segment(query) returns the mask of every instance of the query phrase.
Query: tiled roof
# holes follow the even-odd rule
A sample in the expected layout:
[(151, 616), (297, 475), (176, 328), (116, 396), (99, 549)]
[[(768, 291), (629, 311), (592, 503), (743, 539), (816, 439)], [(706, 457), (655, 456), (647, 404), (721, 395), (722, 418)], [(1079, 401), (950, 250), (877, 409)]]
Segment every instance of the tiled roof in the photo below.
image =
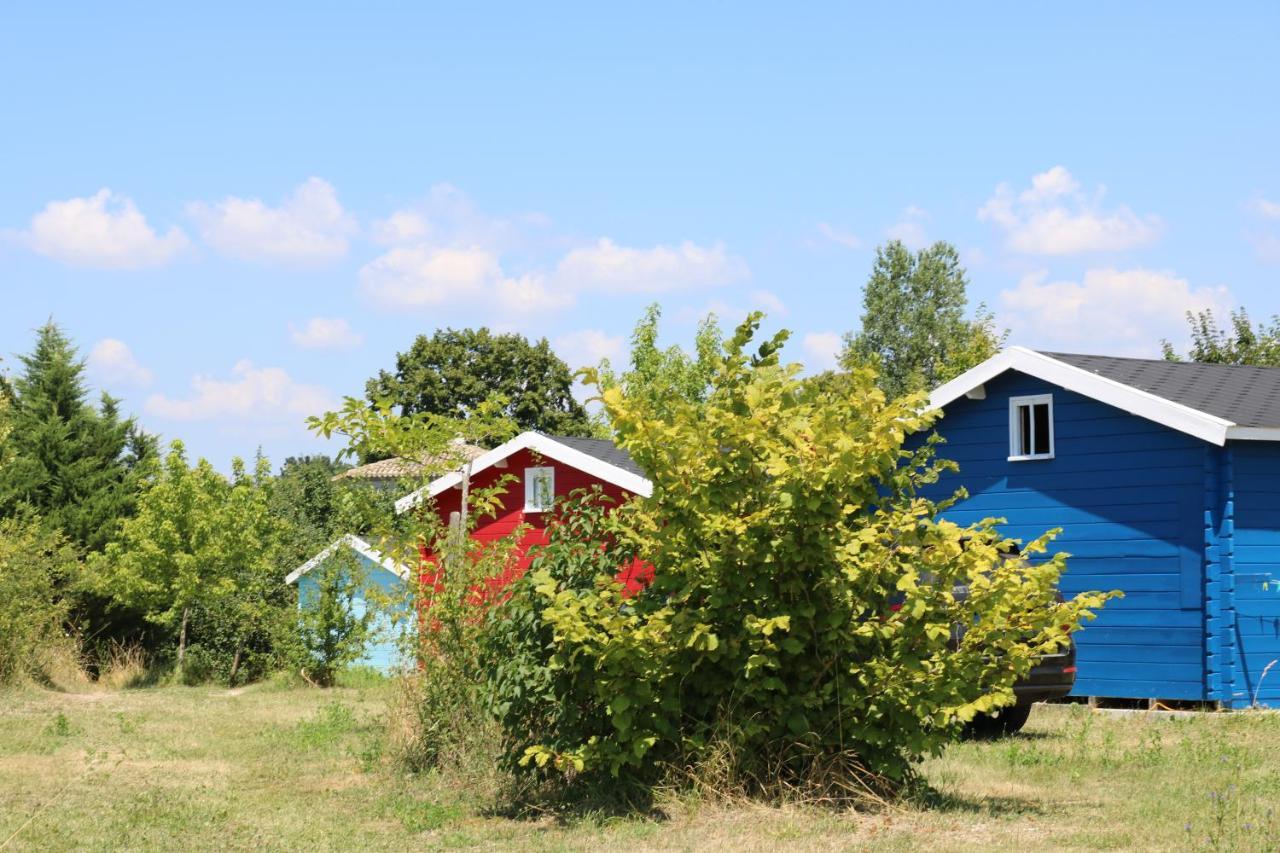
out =
[(437, 469), (450, 467), (467, 459), (475, 459), (486, 451), (474, 445), (460, 444), (448, 453), (428, 458), (420, 462), (397, 457), (377, 461), (349, 469), (337, 475), (334, 479), (391, 480), (421, 475), (426, 468)]
[(1280, 427), (1280, 368), (1186, 362), (1049, 352), (1043, 355), (1190, 408), (1230, 421), (1238, 426), (1254, 428)]

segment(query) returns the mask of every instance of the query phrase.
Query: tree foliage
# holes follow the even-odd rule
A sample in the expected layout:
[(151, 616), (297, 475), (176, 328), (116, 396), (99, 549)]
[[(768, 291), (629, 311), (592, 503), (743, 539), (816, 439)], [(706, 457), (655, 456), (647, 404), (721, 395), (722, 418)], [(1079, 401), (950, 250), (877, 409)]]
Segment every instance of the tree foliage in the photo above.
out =
[(691, 355), (678, 345), (662, 348), (658, 344), (661, 307), (656, 303), (650, 305), (632, 332), (628, 369), (619, 376), (606, 358), (598, 367), (599, 386), (603, 389), (619, 387), (631, 398), (644, 398), (651, 407), (660, 408), (677, 401), (699, 402), (706, 398), (719, 362), (723, 337), (715, 315), (709, 315), (699, 324), (694, 341), (694, 351)]
[[(241, 460), (233, 460), (233, 479), (224, 478), (203, 458), (190, 467), (181, 441), (175, 441), (155, 479), (141, 495), (137, 514), (123, 523), (120, 534), (101, 554), (91, 557), (86, 583), (126, 607), (135, 608), (176, 637), (176, 664), (181, 674), (194, 619), (202, 620), (211, 635), (219, 615), (232, 625), (217, 631), (238, 651), (267, 629), (268, 614), (286, 605), (276, 558), (282, 534), (281, 522), (270, 514), (269, 470), (265, 459), (259, 459), (254, 474), (248, 474)], [(227, 655), (233, 679), (239, 656)]]
[(42, 653), (62, 638), (69, 613), (69, 602), (60, 590), (74, 573), (76, 565), (75, 551), (58, 532), (50, 530), (33, 518), (14, 517), (0, 520), (0, 686), (21, 677), (40, 678)]
[(554, 353), (545, 337), (532, 344), (520, 334), (492, 334), (487, 328), (437, 331), (432, 337), (418, 336), (408, 351), (397, 355), (395, 372), (382, 371), (366, 385), (367, 398), (373, 405), (386, 400), (404, 415), (427, 414), (458, 419), (496, 395), (505, 399), (503, 414), (523, 430), (535, 430), (549, 434), (589, 435), (592, 429), (585, 410), (572, 394), (572, 373), (566, 364)]
[[(1252, 324), (1245, 308), (1230, 312), (1230, 328), (1221, 328), (1213, 312), (1207, 309), (1198, 313), (1186, 312), (1193, 345), (1185, 357), (1188, 362), (1267, 366), (1280, 366), (1280, 317), (1273, 317), (1269, 323)], [(1164, 340), (1162, 346), (1164, 358), (1169, 361), (1184, 361), (1169, 341)]]
[(21, 357), (22, 369), (13, 381), (10, 444), (11, 463), (0, 470), (0, 516), (13, 516), (22, 506), (35, 511), (50, 525), (62, 531), (72, 543), (90, 550), (100, 550), (111, 536), (119, 520), (132, 513), (139, 479), (145, 473), (147, 460), (154, 456), (154, 441), (140, 432), (132, 419), (121, 417), (118, 401), (104, 393), (97, 409), (88, 404), (83, 374), (84, 366), (73, 345), (52, 321), (39, 330), (33, 352)]
[(360, 658), (370, 634), (370, 628), (377, 610), (365, 600), (367, 576), (360, 561), (349, 549), (341, 548), (309, 573), (310, 583), (299, 595), (298, 631), (299, 647), (295, 657), (305, 676), (318, 686), (330, 687), (341, 670)]
[[(915, 761), (940, 749), (966, 721), (1014, 701), (1012, 686), (1042, 655), (1056, 650), (1107, 596), (1092, 592), (1060, 604), (1055, 597), (1064, 556), (1041, 559), (1050, 535), (1026, 544), (1034, 558), (1001, 559), (1005, 541), (992, 519), (964, 527), (937, 518), (950, 502), (935, 503), (921, 494), (952, 466), (935, 458), (935, 441), (906, 444), (933, 422), (917, 394), (887, 402), (870, 369), (854, 369), (847, 384), (815, 393), (796, 378), (800, 367), (779, 362), (782, 334), (747, 354), (759, 319), (755, 315), (729, 341), (704, 403), (677, 403), (664, 412), (613, 387), (602, 395), (622, 445), (652, 477), (653, 497), (631, 501), (615, 514), (617, 526), (591, 546), (615, 551), (606, 565), (618, 566), (629, 552), (641, 555), (654, 566), (653, 585), (634, 597), (598, 564), (592, 590), (583, 590), (579, 570), (563, 571), (550, 559), (526, 577), (538, 620), (551, 631), (535, 648), (555, 677), (548, 723), (522, 757), (525, 766), (652, 780), (663, 765), (698, 766), (719, 749), (733, 757), (735, 778), (749, 788), (850, 778), (890, 787), (908, 777)], [(957, 644), (951, 637), (956, 624), (972, 626)], [(956, 601), (955, 584), (968, 584), (971, 594)]]
[(980, 304), (973, 319), (966, 319), (968, 277), (953, 246), (941, 241), (914, 254), (896, 239), (878, 248), (871, 276), (865, 287), (860, 331), (847, 334), (840, 364), (848, 370), (865, 364), (876, 368), (879, 385), (890, 398), (933, 388), (997, 353), (1003, 345), (1007, 332), (997, 332), (993, 315)]
[[(345, 456), (393, 456), (420, 462), (423, 466), (416, 477), (419, 488), (449, 470), (462, 473), (458, 518), (443, 520), (433, 499), (426, 496), (418, 506), (398, 517), (388, 517), (370, 530), (369, 539), (379, 551), (401, 565), (414, 567), (400, 600), (380, 603), (392, 613), (412, 614), (421, 629), (405, 632), (405, 658), (422, 662), (421, 670), (409, 681), (412, 736), (398, 746), (401, 761), (413, 768), (438, 767), (459, 749), (460, 744), (485, 735), (481, 707), (483, 610), (489, 603), (494, 580), (511, 570), (515, 544), (525, 531), (521, 525), (499, 540), (479, 540), (470, 535), (483, 520), (495, 516), (513, 480), (508, 474), (481, 488), (470, 481), (470, 458), (460, 452), (461, 443), (490, 444), (507, 439), (516, 428), (499, 399), (485, 399), (472, 409), (454, 416), (432, 413), (400, 414), (383, 405), (373, 408), (349, 398), (341, 410), (309, 420), (310, 427), (324, 437), (346, 436)], [(406, 478), (405, 490), (415, 486)]]

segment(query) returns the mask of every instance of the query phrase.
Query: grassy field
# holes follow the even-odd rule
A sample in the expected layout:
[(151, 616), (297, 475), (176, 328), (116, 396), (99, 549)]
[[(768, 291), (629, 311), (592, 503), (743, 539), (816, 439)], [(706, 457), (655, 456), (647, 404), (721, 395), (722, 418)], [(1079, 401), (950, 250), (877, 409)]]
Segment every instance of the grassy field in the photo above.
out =
[(379, 685), (323, 691), (261, 685), (234, 691), (211, 688), (166, 688), (75, 693), (28, 690), (0, 692), (0, 849), (385, 849), (411, 847), (562, 849), (776, 849), (976, 850), (1083, 849), (1280, 849), (1280, 779), (1280, 714), (1205, 715), (1189, 718), (1108, 715), (1066, 706), (1037, 708), (1025, 734), (1002, 742), (960, 744), (924, 767), (937, 795), (878, 815), (673, 800), (649, 817), (517, 820), (492, 815), (488, 805), (427, 779), (394, 775), (380, 763), (388, 689)]

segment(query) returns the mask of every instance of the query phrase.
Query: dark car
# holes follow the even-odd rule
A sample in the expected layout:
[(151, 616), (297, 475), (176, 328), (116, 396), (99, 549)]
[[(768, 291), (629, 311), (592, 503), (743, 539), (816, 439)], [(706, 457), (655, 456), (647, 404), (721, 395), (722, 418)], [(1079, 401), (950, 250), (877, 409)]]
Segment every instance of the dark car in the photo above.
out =
[(1018, 732), (1027, 723), (1033, 703), (1060, 699), (1069, 695), (1074, 687), (1076, 671), (1076, 648), (1073, 638), (1066, 649), (1055, 654), (1044, 656), (1031, 670), (1026, 677), (1013, 685), (1017, 703), (1004, 708), (994, 714), (979, 715), (966, 729), (967, 734), (977, 737), (998, 737)]
[[(1076, 671), (1076, 648), (1073, 638), (1065, 650), (1043, 657), (1022, 680), (1013, 685), (1017, 703), (990, 714), (979, 715), (966, 728), (966, 735), (982, 738), (998, 737), (1015, 733), (1027, 723), (1033, 703), (1060, 699), (1069, 695), (1074, 687)], [(953, 595), (959, 602), (968, 598), (968, 585), (955, 585)], [(953, 629), (952, 642), (958, 644), (965, 631), (964, 626), (956, 625)], [(1014, 545), (1008, 553), (1011, 558), (1021, 553)], [(900, 600), (891, 605), (891, 609), (897, 609), (901, 604)], [(1059, 590), (1057, 597), (1061, 602), (1062, 596)]]

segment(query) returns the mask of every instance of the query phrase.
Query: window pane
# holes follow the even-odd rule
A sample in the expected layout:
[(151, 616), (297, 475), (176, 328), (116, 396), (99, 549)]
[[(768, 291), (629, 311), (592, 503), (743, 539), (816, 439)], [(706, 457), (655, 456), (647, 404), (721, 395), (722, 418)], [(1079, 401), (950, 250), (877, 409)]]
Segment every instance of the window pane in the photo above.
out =
[(1039, 455), (1046, 455), (1050, 453), (1050, 429), (1049, 406), (1046, 402), (1033, 405), (1034, 415), (1034, 427), (1033, 431), (1034, 441), (1034, 454)]
[(1018, 451), (1019, 455), (1030, 455), (1032, 451), (1031, 448), (1031, 415), (1030, 406), (1023, 405), (1018, 407)]

